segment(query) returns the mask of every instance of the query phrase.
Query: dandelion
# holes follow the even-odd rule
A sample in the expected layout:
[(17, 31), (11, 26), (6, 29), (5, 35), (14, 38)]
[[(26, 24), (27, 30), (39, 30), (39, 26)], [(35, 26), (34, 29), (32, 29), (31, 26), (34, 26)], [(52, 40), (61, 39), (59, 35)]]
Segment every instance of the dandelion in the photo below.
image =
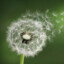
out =
[(17, 22), (12, 23), (10, 27), (8, 29), (8, 34), (7, 39), (10, 45), (15, 52), (16, 50), (18, 54), (24, 54), (24, 56), (32, 56), (36, 55), (36, 53), (42, 50), (42, 46), (46, 45), (45, 44), (46, 36), (46, 34), (43, 30), (42, 26), (42, 22), (30, 20), (25, 20), (27, 21), (23, 20), (19, 19), (21, 20), (17, 20), (19, 21)]
[[(36, 12), (32, 14), (28, 13), (27, 14), (22, 16), (22, 18), (21, 18), (16, 21), (12, 23), (11, 24), (8, 28), (7, 35), (7, 40), (9, 44), (13, 51), (15, 51), (19, 54), (17, 55), (21, 55), (21, 60), (20, 64), (23, 64), (24, 59), (24, 55), (26, 57), (30, 57), (30, 56), (34, 57), (36, 55), (41, 51), (43, 50), (43, 47), (45, 47), (47, 38), (49, 40), (51, 40), (51, 36), (54, 36), (54, 29), (53, 31), (51, 30), (55, 27), (54, 26), (51, 22), (51, 17), (50, 17), (47, 15), (49, 11), (48, 9), (45, 13), (45, 14), (40, 13)], [(57, 16), (55, 14), (52, 15)]]
[(36, 20), (30, 19), (22, 20), (24, 19), (20, 19), (16, 22), (13, 22), (8, 28), (7, 36), (7, 40), (9, 43), (9, 44), (13, 51), (16, 51), (19, 55), (22, 54), (27, 57), (30, 56), (34, 56), (40, 51), (42, 51), (42, 47), (44, 47), (46, 43), (45, 44), (46, 38), (46, 34), (43, 29), (43, 25), (42, 22)]

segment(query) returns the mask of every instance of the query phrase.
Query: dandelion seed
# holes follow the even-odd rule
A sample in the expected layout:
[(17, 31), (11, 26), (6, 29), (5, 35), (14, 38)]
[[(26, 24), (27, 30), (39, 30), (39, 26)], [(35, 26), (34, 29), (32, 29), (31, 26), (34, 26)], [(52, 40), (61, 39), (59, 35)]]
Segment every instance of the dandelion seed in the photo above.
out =
[(57, 14), (56, 13), (52, 13), (53, 16), (57, 17)]
[(61, 30), (64, 26), (62, 24), (60, 27)]
[(64, 21), (64, 18), (61, 18), (62, 21)]
[(62, 24), (59, 28), (59, 35), (62, 31), (63, 26), (64, 27)]
[(58, 33), (60, 34), (61, 33), (61, 29), (60, 28)]
[(46, 11), (46, 15), (49, 11), (49, 10), (48, 8)]
[(52, 32), (52, 36), (55, 36), (55, 32), (53, 30)]
[(50, 31), (51, 30), (49, 25), (48, 25), (45, 27), (47, 28), (45, 29)]
[(51, 41), (51, 37), (49, 35), (47, 39), (50, 41)]
[(56, 19), (56, 23), (59, 23), (58, 19), (57, 21)]
[(63, 12), (61, 13), (60, 14), (60, 15), (64, 15), (64, 12)]

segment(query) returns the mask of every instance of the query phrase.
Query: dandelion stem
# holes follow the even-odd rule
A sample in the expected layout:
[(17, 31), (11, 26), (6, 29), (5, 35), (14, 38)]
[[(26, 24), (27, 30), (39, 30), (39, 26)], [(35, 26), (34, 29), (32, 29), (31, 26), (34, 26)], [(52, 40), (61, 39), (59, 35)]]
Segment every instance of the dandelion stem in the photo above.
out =
[(20, 64), (24, 64), (24, 55), (22, 54), (21, 53)]

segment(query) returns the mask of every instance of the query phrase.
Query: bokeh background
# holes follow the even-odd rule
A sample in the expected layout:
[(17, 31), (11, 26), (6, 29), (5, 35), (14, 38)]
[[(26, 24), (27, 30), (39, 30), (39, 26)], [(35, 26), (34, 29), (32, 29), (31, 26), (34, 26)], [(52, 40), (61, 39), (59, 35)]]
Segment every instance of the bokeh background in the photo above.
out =
[[(33, 12), (37, 10), (44, 11), (48, 9), (52, 10), (50, 11), (56, 11), (54, 12), (61, 13), (59, 12), (64, 11), (64, 0), (0, 0), (0, 64), (19, 64), (20, 62), (20, 54), (19, 56), (16, 52), (12, 52), (11, 48), (9, 48), (8, 43), (6, 41), (6, 34), (7, 28), (11, 23), (12, 22), (17, 19), (24, 13), (28, 10), (32, 11)], [(42, 52), (41, 52), (36, 56), (33, 58), (32, 57), (26, 58), (25, 59), (24, 63), (27, 64), (64, 64), (64, 29), (62, 29), (62, 33), (60, 34), (56, 34), (56, 37), (52, 39), (54, 40), (50, 42), (48, 40), (47, 43), (48, 43)]]

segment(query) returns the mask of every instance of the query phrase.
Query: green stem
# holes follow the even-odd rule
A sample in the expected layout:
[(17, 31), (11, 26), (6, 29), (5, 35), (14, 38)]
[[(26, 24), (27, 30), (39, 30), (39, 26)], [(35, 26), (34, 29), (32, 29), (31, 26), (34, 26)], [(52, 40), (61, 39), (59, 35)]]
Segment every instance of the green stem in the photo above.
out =
[(24, 55), (22, 54), (21, 53), (20, 64), (24, 64)]

